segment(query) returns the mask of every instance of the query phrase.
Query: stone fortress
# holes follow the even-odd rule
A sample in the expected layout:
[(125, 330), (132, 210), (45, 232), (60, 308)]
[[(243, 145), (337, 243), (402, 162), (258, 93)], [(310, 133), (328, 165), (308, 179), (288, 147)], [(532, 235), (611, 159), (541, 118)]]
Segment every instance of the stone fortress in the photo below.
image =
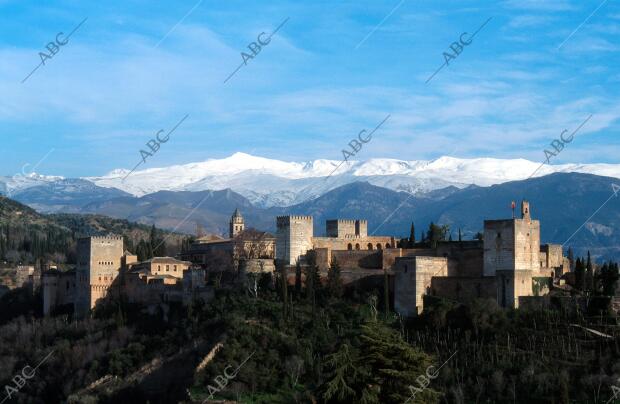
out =
[[(569, 271), (570, 266), (567, 259), (562, 254), (562, 246), (551, 244), (540, 245), (540, 221), (531, 219), (529, 203), (523, 200), (521, 208), (521, 218), (485, 221), (483, 240), (459, 241), (440, 241), (435, 248), (398, 248), (394, 236), (368, 236), (366, 220), (327, 220), (326, 225), (326, 237), (314, 237), (313, 232), (313, 218), (309, 216), (277, 216), (276, 258), (291, 268), (298, 263), (306, 265), (306, 253), (311, 250), (315, 251), (317, 264), (323, 277), (327, 272), (331, 261), (336, 260), (340, 266), (344, 284), (351, 283), (367, 277), (380, 277), (386, 271), (391, 279), (390, 288), (393, 293), (395, 310), (406, 317), (420, 314), (424, 307), (424, 296), (434, 296), (464, 302), (477, 298), (493, 298), (503, 307), (517, 308), (521, 302), (534, 295), (548, 293), (551, 283)], [(289, 278), (294, 270), (289, 268)]]
[(131, 303), (155, 303), (171, 301), (187, 302), (194, 293), (205, 293), (204, 270), (190, 268), (192, 263), (169, 257), (155, 257), (145, 262), (138, 262), (136, 255), (124, 250), (123, 236), (109, 235), (107, 236), (95, 236), (79, 239), (77, 245), (77, 265), (75, 270), (63, 272), (56, 270), (49, 270), (42, 273), (43, 313), (48, 316), (56, 307), (71, 305), (77, 317), (84, 317), (99, 303), (109, 298), (122, 298)]
[(540, 245), (540, 221), (531, 219), (529, 203), (523, 200), (521, 207), (521, 218), (498, 220), (484, 220), (483, 241), (441, 242), (432, 250), (404, 250), (403, 256), (397, 258), (394, 267), (395, 276), (394, 303), (396, 311), (406, 316), (418, 315), (424, 308), (424, 296), (435, 296), (463, 302), (478, 298), (493, 298), (502, 307), (518, 308), (521, 303), (534, 295), (534, 284), (541, 286), (539, 294), (546, 294), (551, 283), (570, 270), (569, 260), (562, 255), (562, 245), (548, 244)]
[(68, 272), (46, 271), (42, 277), (45, 315), (58, 306), (73, 305), (76, 315), (84, 316), (106, 297), (124, 297), (127, 301), (154, 304), (171, 301), (188, 302), (198, 292), (207, 297), (213, 291), (205, 285), (206, 272), (223, 270), (212, 267), (211, 254), (229, 254), (237, 264), (236, 271), (274, 273), (277, 261), (286, 269), (288, 282), (294, 282), (295, 267), (308, 265), (308, 252), (313, 251), (322, 278), (326, 277), (331, 261), (338, 261), (344, 285), (375, 279), (381, 281), (388, 275), (394, 309), (403, 316), (415, 316), (423, 311), (425, 297), (432, 296), (463, 302), (478, 298), (493, 298), (503, 307), (517, 308), (531, 296), (547, 294), (552, 284), (569, 271), (570, 265), (562, 253), (562, 246), (551, 244), (540, 245), (540, 222), (531, 218), (529, 202), (522, 201), (520, 218), (484, 221), (483, 240), (455, 241), (439, 241), (435, 247), (399, 248), (393, 236), (369, 236), (367, 220), (332, 219), (326, 221), (325, 236), (314, 236), (313, 216), (286, 215), (276, 217), (276, 235), (246, 229), (242, 214), (236, 209), (229, 222), (229, 239), (212, 236), (200, 237), (177, 258), (157, 257), (139, 263), (136, 256), (124, 250), (122, 236), (87, 237), (78, 241), (78, 260), (76, 269)]

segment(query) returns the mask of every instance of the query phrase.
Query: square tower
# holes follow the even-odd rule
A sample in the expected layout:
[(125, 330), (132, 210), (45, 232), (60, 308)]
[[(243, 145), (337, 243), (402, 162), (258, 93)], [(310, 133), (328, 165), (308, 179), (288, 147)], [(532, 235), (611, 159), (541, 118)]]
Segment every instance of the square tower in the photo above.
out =
[(313, 236), (313, 220), (312, 216), (298, 216), (290, 215), (288, 216), (277, 216), (277, 222), (276, 245), (276, 259), (281, 260), (286, 265), (295, 265), (297, 260), (301, 260), (308, 250), (313, 248), (312, 240)]
[(523, 201), (522, 206), (522, 219), (486, 220), (484, 224), (483, 251), (483, 276), (495, 276), (497, 281), (498, 303), (503, 306), (510, 307), (518, 307), (518, 296), (532, 296), (532, 274), (540, 270), (540, 221), (531, 219), (529, 206), (529, 202)]
[(86, 315), (90, 309), (94, 308), (98, 300), (105, 298), (111, 292), (111, 288), (116, 286), (121, 287), (115, 283), (119, 281), (118, 276), (123, 263), (123, 236), (109, 235), (107, 236), (96, 236), (79, 239), (77, 243), (76, 295), (75, 312), (81, 316)]
[(334, 219), (326, 221), (326, 233), (327, 237), (340, 238), (345, 239), (343, 238), (367, 237), (367, 220)]

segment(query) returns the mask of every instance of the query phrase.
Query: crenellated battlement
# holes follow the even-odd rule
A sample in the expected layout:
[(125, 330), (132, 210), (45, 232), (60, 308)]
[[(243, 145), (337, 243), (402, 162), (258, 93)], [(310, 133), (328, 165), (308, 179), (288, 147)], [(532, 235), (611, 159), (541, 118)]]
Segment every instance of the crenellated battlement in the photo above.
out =
[(102, 240), (103, 241), (114, 241), (123, 240), (123, 236), (121, 236), (113, 234), (108, 234), (110, 235), (100, 236), (95, 236), (83, 237), (82, 239)]
[(285, 225), (289, 225), (291, 221), (300, 221), (310, 223), (314, 222), (313, 221), (313, 217), (311, 216), (295, 215), (286, 215), (282, 216), (277, 216), (276, 221), (277, 219), (277, 225), (280, 226)]

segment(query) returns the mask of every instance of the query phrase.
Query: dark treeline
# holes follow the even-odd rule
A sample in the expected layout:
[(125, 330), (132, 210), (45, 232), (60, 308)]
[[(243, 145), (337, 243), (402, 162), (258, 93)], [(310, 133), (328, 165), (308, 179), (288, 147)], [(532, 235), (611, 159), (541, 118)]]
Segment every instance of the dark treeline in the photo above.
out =
[(76, 243), (79, 238), (96, 235), (103, 235), (111, 233), (123, 235), (125, 249), (138, 255), (140, 260), (150, 259), (154, 256), (164, 256), (168, 253), (173, 255), (180, 251), (185, 236), (165, 232), (158, 229), (125, 221), (101, 217), (92, 217), (77, 215), (53, 215), (58, 224), (52, 223), (39, 224), (14, 222), (0, 225), (0, 261), (11, 265), (22, 264), (34, 264), (38, 261), (60, 264), (75, 264), (76, 256)]

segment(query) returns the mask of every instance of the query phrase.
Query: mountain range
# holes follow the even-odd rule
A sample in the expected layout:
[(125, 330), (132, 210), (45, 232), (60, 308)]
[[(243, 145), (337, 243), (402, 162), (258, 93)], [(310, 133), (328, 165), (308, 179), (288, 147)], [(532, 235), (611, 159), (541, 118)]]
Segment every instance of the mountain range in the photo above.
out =
[[(89, 197), (94, 201), (120, 196), (119, 192), (139, 197), (161, 191), (213, 191), (229, 189), (242, 195), (255, 205), (264, 208), (290, 206), (317, 198), (331, 190), (356, 182), (365, 182), (395, 191), (403, 191), (419, 197), (436, 190), (463, 189), (471, 185), (485, 187), (502, 183), (547, 175), (557, 172), (578, 172), (620, 178), (620, 164), (574, 164), (552, 165), (520, 159), (503, 159), (485, 158), (463, 159), (451, 157), (441, 157), (432, 161), (420, 160), (372, 159), (365, 161), (355, 161), (317, 160), (305, 162), (288, 162), (254, 156), (242, 153), (236, 153), (226, 158), (160, 168), (152, 168), (131, 172), (126, 169), (116, 169), (103, 176), (74, 179), (33, 174), (10, 177), (0, 177), (0, 191), (26, 201), (38, 203), (37, 208), (46, 211), (65, 210), (75, 202), (82, 206)], [(55, 197), (54, 203), (43, 203), (47, 197), (58, 195), (75, 195), (78, 201)], [(101, 188), (96, 190), (89, 184), (93, 184)], [(19, 196), (30, 189), (29, 195)]]
[(620, 166), (607, 164), (549, 166), (523, 160), (476, 159), (467, 160), (445, 157), (429, 162), (410, 162), (382, 159), (363, 162), (347, 162), (330, 175), (340, 162), (320, 160), (305, 164), (280, 162), (237, 153), (226, 159), (131, 173), (123, 183), (122, 178), (129, 173), (125, 170), (118, 170), (105, 176), (74, 179), (35, 175), (19, 177), (19, 185), (12, 178), (0, 180), (0, 188), (17, 200), (41, 212), (98, 214), (193, 234), (198, 223), (209, 232), (226, 235), (231, 212), (236, 208), (240, 208), (248, 226), (275, 232), (275, 217), (284, 214), (313, 215), (316, 235), (324, 234), (324, 220), (334, 218), (364, 218), (369, 220), (368, 233), (408, 237), (411, 222), (415, 222), (417, 238), (432, 222), (449, 225), (455, 240), (460, 229), (464, 238), (469, 239), (482, 230), (484, 219), (511, 218), (510, 201), (530, 200), (533, 218), (541, 220), (541, 241), (570, 245), (580, 254), (590, 251), (595, 257), (620, 258), (620, 211), (612, 184), (620, 183)]

